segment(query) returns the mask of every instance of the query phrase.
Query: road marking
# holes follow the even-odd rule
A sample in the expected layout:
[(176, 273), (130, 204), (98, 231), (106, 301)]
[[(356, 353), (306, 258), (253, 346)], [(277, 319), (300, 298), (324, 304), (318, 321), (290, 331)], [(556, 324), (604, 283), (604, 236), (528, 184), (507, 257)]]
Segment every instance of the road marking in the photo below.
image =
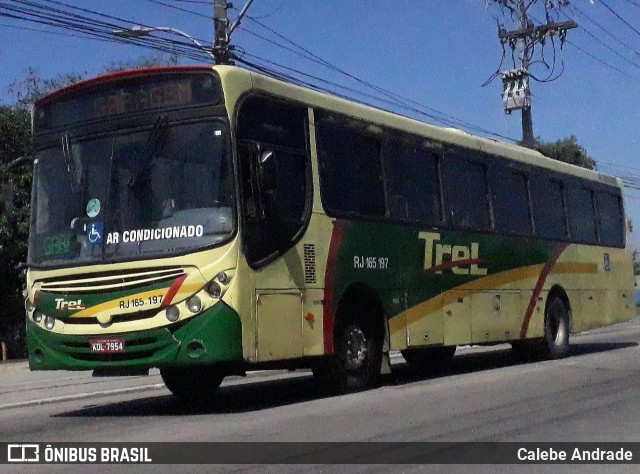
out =
[(157, 384), (145, 385), (141, 386), (107, 390), (95, 392), (87, 392), (53, 397), (49, 397), (40, 399), (17, 402), (0, 405), (0, 410), (47, 404), (76, 400), (93, 398), (101, 396), (118, 395), (130, 393), (163, 389), (166, 386), (162, 383)]

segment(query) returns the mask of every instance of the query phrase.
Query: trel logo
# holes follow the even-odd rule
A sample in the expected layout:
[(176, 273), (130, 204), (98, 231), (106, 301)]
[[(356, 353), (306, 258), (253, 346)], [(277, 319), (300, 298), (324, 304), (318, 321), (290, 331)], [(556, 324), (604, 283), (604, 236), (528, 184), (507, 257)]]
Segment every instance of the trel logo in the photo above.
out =
[[(418, 235), (420, 239), (425, 240), (424, 270), (431, 273), (442, 274), (442, 270), (446, 269), (450, 269), (452, 273), (459, 275), (487, 275), (488, 269), (480, 267), (481, 264), (487, 264), (489, 260), (479, 258), (479, 243), (471, 241), (470, 246), (462, 245), (452, 245), (440, 243), (441, 237), (439, 233), (429, 232), (420, 232)], [(449, 257), (445, 262), (445, 256)]]
[(69, 310), (82, 310), (87, 308), (83, 304), (81, 299), (77, 300), (71, 300), (67, 301), (62, 298), (55, 298), (56, 306), (56, 310), (62, 311)]

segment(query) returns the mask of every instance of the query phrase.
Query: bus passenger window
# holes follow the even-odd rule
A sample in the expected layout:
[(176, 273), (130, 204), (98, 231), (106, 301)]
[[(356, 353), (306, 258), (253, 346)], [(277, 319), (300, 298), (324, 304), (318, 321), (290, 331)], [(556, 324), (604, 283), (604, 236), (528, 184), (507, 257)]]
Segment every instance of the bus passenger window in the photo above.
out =
[(492, 178), (493, 210), (494, 209), (496, 230), (501, 233), (527, 236), (532, 234), (532, 227), (527, 178), (524, 174), (508, 170), (501, 167), (496, 167), (491, 174)]
[(606, 192), (596, 192), (596, 196), (598, 207), (599, 223), (599, 227), (602, 245), (607, 246), (624, 248), (624, 220), (622, 211), (621, 200), (619, 196)]
[(445, 174), (445, 183), (450, 223), (461, 228), (487, 231), (491, 229), (491, 224), (488, 200), (488, 191), (486, 171), (486, 165), (451, 156), (446, 159)]
[(593, 197), (593, 192), (587, 189), (570, 186), (568, 189), (568, 204), (571, 238), (577, 242), (581, 242), (591, 244), (598, 244)]
[(566, 223), (565, 204), (563, 184), (559, 181), (549, 179), (539, 176), (535, 176), (531, 181), (531, 190), (535, 227), (537, 236), (544, 238), (562, 240), (566, 240), (568, 236)]
[(436, 225), (442, 221), (440, 198), (440, 189), (438, 171), (438, 155), (424, 150), (416, 149), (408, 145), (395, 143), (385, 149), (385, 159), (388, 188), (390, 213), (392, 218), (412, 222), (418, 222), (425, 225)]
[(321, 193), (326, 212), (330, 215), (385, 216), (385, 206), (380, 155), (380, 144), (375, 136), (366, 134), (354, 129), (350, 129), (324, 123), (320, 123), (317, 128), (318, 148), (321, 176)]

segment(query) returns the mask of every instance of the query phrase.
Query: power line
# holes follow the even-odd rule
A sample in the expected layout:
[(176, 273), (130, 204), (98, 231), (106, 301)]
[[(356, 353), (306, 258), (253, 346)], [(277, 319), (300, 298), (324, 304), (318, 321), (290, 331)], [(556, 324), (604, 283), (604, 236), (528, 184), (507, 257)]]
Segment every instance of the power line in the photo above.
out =
[(640, 78), (635, 77), (620, 69), (601, 59), (577, 45), (573, 43), (569, 40), (566, 40), (566, 43), (570, 45), (584, 54), (608, 68), (617, 72), (627, 77), (632, 80), (640, 82)]
[(212, 21), (212, 16), (210, 15), (203, 14), (199, 12), (168, 4), (158, 0), (145, 0), (145, 1), (166, 7), (172, 9), (180, 11), (194, 15), (200, 17), (206, 18)]
[[(629, 50), (633, 52), (636, 56), (640, 56), (640, 52), (629, 45), (610, 32), (604, 27), (594, 20), (587, 15), (575, 5), (572, 5), (572, 8), (591, 23), (610, 37)], [(632, 63), (635, 67), (640, 67), (639, 65), (608, 46), (603, 41), (596, 37), (583, 27), (581, 29), (590, 36), (603, 45), (625, 60)]]
[[(245, 28), (243, 30), (268, 42), (300, 56), (345, 76), (365, 86), (390, 99), (394, 105), (413, 111), (425, 116), (432, 118), (432, 114), (419, 110), (408, 104), (413, 104), (418, 107), (423, 108), (441, 116), (449, 119), (447, 125), (464, 128), (511, 141), (517, 141), (516, 139), (488, 130), (413, 100), (368, 82), (332, 64), (267, 26), (253, 17), (246, 16), (251, 20), (287, 43), (299, 49), (302, 53), (294, 50), (277, 42), (264, 37)], [(438, 121), (443, 120), (439, 117)]]
[(637, 34), (640, 35), (640, 31), (639, 31), (633, 26), (629, 23), (621, 16), (608, 5), (604, 0), (600, 0), (600, 3), (607, 9), (622, 22)]
[[(68, 9), (60, 9), (23, 0), (13, 0), (14, 5), (0, 4), (0, 15), (8, 18), (76, 32), (84, 37), (121, 44), (126, 41), (113, 36), (111, 31), (115, 28), (122, 28), (123, 24), (104, 21), (103, 18), (129, 23), (124, 19), (53, 0), (43, 0), (48, 3), (62, 6)], [(209, 62), (209, 58), (200, 50), (196, 48), (192, 44), (172, 39), (152, 37), (154, 38), (137, 38), (126, 42), (167, 53), (180, 55), (201, 62)], [(96, 18), (89, 17), (72, 12), (68, 8), (95, 16)]]

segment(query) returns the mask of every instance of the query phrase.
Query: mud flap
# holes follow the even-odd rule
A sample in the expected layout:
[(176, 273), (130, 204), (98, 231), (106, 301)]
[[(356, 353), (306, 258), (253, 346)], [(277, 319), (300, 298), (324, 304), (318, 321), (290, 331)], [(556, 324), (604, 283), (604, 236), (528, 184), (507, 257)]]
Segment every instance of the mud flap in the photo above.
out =
[(383, 351), (381, 364), (380, 375), (390, 375), (391, 373), (390, 358), (389, 354), (390, 346), (389, 339), (390, 341), (390, 336), (389, 331), (388, 322), (385, 318), (385, 330), (384, 341), (382, 351)]

